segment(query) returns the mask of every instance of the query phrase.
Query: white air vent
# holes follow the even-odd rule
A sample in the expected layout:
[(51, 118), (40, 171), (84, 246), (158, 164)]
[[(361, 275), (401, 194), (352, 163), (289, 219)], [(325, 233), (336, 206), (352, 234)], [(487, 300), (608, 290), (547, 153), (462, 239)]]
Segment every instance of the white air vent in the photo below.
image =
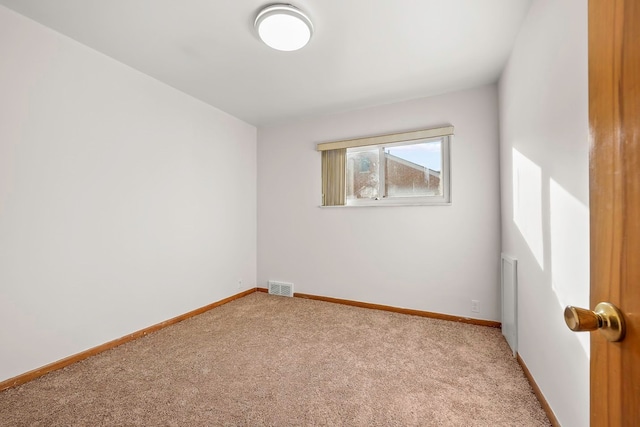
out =
[(273, 281), (268, 281), (268, 293), (274, 295), (293, 297), (293, 283), (289, 283)]
[(502, 332), (513, 352), (514, 358), (517, 353), (517, 260), (502, 253), (501, 260), (502, 267), (501, 270), (502, 294)]

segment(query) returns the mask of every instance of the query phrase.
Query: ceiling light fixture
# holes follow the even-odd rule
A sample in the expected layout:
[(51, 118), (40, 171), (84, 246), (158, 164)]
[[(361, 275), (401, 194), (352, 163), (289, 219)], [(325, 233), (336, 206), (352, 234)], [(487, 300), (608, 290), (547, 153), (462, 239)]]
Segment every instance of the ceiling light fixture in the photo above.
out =
[(274, 49), (284, 51), (292, 51), (297, 50), (305, 46), (309, 41), (313, 33), (313, 25), (311, 21), (303, 12), (291, 5), (287, 4), (274, 4), (266, 7), (259, 12), (255, 20), (254, 24), (259, 36), (263, 42)]

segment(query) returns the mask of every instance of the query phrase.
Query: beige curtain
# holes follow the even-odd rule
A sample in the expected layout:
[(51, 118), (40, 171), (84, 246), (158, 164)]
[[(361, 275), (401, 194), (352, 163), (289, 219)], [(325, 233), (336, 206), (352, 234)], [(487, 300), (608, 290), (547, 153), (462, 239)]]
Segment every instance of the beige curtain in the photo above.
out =
[(323, 206), (338, 206), (345, 205), (346, 193), (346, 148), (322, 151), (322, 184)]

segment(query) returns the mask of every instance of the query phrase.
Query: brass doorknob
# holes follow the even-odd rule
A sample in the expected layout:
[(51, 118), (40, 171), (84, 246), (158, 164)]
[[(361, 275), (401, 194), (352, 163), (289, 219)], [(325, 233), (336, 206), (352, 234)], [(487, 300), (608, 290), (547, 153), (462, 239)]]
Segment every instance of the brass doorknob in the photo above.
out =
[(575, 332), (599, 330), (604, 335), (607, 340), (614, 342), (620, 341), (624, 338), (625, 332), (625, 325), (624, 318), (620, 310), (612, 304), (607, 302), (601, 302), (596, 306), (594, 311), (584, 309), (571, 306), (567, 306), (564, 311), (564, 316), (565, 322), (570, 329)]

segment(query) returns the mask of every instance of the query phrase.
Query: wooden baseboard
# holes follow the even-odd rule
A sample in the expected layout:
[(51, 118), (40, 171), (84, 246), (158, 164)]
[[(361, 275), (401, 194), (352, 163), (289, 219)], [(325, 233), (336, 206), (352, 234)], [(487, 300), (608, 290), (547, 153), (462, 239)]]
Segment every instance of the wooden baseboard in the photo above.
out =
[(256, 292), (256, 288), (253, 288), (224, 299), (186, 313), (122, 337), (52, 363), (9, 379), (0, 382), (0, 391), (23, 384), (56, 370), (60, 369), (87, 358), (149, 334), (205, 312), (222, 305), (250, 294)]
[(521, 367), (533, 390), (536, 396), (547, 416), (553, 427), (560, 427), (560, 424), (537, 384), (523, 360), (518, 353), (517, 355), (517, 361)]
[[(430, 312), (376, 304), (350, 300), (321, 296), (299, 293), (294, 293), (294, 297), (323, 301), (359, 307), (393, 312), (418, 316), (458, 322), (497, 328), (502, 327), (500, 322), (456, 316)], [(257, 292), (268, 292), (268, 288), (257, 288)]]
[[(9, 379), (0, 382), (0, 391), (29, 382), (50, 372), (60, 369), (87, 358), (149, 334), (205, 312), (222, 305), (255, 292), (268, 292), (267, 288), (253, 288), (243, 292), (154, 325), (117, 339), (60, 360)], [(294, 297), (317, 300), (359, 307), (439, 319), (492, 327), (501, 327), (499, 322), (453, 316), (442, 314), (355, 301), (321, 296), (299, 293), (295, 293)], [(538, 390), (525, 367), (523, 363), (521, 364), (531, 383), (534, 390)]]

